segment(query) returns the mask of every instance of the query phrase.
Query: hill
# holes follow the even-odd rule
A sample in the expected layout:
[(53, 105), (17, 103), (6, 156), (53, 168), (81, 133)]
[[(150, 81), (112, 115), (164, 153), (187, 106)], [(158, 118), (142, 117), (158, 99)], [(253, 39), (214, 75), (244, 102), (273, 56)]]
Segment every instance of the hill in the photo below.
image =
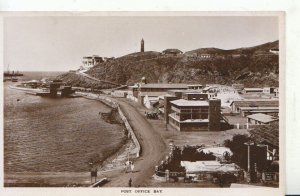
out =
[[(270, 52), (270, 49), (279, 48), (279, 42), (276, 41), (252, 47), (244, 48), (239, 48), (231, 50), (226, 50), (215, 48), (202, 48), (186, 52), (182, 54), (167, 54), (153, 51), (132, 53), (115, 59), (108, 62), (99, 63), (88, 71), (86, 73), (97, 78), (121, 84), (133, 84), (140, 81), (142, 77), (146, 77), (148, 82), (181, 83), (213, 83), (224, 84), (241, 83), (248, 87), (279, 86), (279, 56)], [(110, 86), (106, 84), (97, 84), (90, 81), (81, 81), (86, 79), (71, 73), (59, 76), (59, 78), (64, 80), (71, 84), (74, 82), (78, 85), (85, 86), (91, 86), (101, 88), (109, 88)]]

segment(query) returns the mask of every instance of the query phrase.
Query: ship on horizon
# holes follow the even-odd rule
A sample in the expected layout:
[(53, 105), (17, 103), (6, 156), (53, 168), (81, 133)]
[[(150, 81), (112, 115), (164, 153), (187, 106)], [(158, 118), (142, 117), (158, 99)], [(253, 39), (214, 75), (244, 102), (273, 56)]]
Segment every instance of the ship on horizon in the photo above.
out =
[(9, 68), (9, 64), (6, 72), (5, 70), (3, 75), (4, 77), (4, 81), (3, 79), (4, 83), (6, 81), (18, 82), (18, 78), (16, 78), (24, 75), (24, 74), (18, 71), (11, 71), (10, 73)]

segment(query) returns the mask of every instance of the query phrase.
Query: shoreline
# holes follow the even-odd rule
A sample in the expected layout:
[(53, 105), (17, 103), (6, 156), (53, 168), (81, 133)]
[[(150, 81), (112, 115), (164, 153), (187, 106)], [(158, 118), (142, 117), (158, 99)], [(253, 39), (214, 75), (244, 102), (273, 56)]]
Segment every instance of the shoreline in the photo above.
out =
[[(108, 98), (109, 97), (99, 95), (92, 93), (88, 93), (76, 92), (76, 95), (79, 95), (84, 98), (99, 101), (109, 107), (118, 109), (118, 114), (121, 119), (123, 122), (125, 127), (123, 128), (127, 130), (127, 138), (125, 144), (114, 153), (103, 161), (103, 162), (100, 167), (106, 167), (105, 163), (110, 162), (108, 161), (114, 162), (114, 161), (118, 162), (116, 164), (118, 165), (120, 161), (125, 163), (124, 160), (127, 159), (135, 159), (139, 157), (140, 156), (141, 148), (140, 144), (132, 128), (123, 112), (118, 103), (115, 102)], [(123, 156), (127, 155), (127, 157)], [(127, 146), (126, 148), (124, 147)]]
[[(7, 187), (41, 187), (39, 186), (48, 187), (62, 187), (77, 186), (81, 186), (85, 187), (90, 185), (90, 171), (88, 172), (5, 172), (4, 177), (4, 186)], [(106, 97), (97, 97), (98, 95), (91, 93), (76, 93), (76, 95), (79, 95), (83, 98), (99, 101), (107, 106), (111, 108), (118, 107), (118, 116), (122, 119), (124, 126), (123, 124), (124, 132), (127, 128), (127, 137), (121, 145), (112, 153), (104, 158), (98, 166), (97, 164), (98, 172), (98, 176), (105, 176), (109, 173), (114, 173), (117, 171), (125, 169), (125, 163), (130, 157), (130, 160), (136, 159), (139, 155), (140, 150), (140, 146), (134, 133), (126, 118), (119, 107), (117, 103), (114, 102)], [(13, 86), (9, 86), (9, 88), (22, 91), (29, 92), (27, 91), (35, 92), (37, 89), (27, 89)], [(79, 179), (77, 181), (69, 178)]]

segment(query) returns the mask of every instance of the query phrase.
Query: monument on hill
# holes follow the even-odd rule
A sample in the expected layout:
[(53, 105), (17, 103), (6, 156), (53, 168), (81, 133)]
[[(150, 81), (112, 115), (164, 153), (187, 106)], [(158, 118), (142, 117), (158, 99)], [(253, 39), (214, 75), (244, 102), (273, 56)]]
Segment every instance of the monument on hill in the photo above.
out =
[(141, 51), (139, 52), (144, 52), (144, 41), (142, 37), (141, 44)]

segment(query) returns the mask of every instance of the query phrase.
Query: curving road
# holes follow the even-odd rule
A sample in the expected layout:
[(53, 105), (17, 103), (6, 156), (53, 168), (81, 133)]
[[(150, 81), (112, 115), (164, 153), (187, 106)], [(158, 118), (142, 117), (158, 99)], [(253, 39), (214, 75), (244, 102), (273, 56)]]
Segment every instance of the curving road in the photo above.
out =
[(136, 187), (140, 186), (143, 187), (147, 186), (148, 182), (153, 174), (155, 170), (155, 166), (158, 165), (167, 153), (168, 151), (167, 145), (157, 130), (155, 130), (145, 117), (138, 111), (137, 107), (140, 107), (136, 104), (123, 99), (112, 99), (119, 103), (122, 110), (127, 118), (133, 129), (141, 145), (142, 149), (141, 157), (134, 163), (135, 169), (134, 167), (135, 172), (131, 173), (124, 173), (114, 178), (111, 178), (111, 181), (104, 186), (111, 187), (127, 187), (129, 179), (132, 178), (132, 186)]

